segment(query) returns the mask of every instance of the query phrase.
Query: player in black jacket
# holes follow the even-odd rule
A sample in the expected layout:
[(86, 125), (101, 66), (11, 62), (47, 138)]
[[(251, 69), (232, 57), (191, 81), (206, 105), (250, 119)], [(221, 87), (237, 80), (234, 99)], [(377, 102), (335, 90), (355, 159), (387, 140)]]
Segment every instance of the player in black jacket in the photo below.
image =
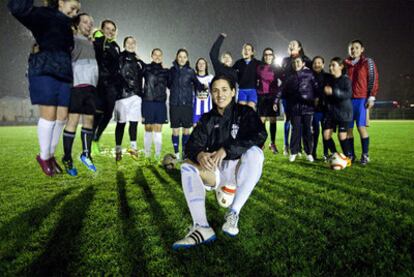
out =
[[(173, 249), (186, 248), (216, 240), (214, 230), (210, 227), (206, 217), (205, 202), (205, 189), (214, 189), (219, 190), (230, 183), (237, 185), (234, 199), (225, 217), (226, 221), (222, 227), (223, 233), (233, 237), (239, 233), (238, 225), (239, 214), (261, 176), (264, 157), (261, 148), (267, 139), (267, 134), (263, 124), (255, 111), (250, 106), (236, 104), (234, 100), (235, 94), (235, 86), (231, 79), (225, 76), (216, 76), (212, 81), (211, 88), (214, 107), (211, 111), (203, 115), (192, 133), (185, 150), (189, 160), (185, 161), (181, 167), (182, 185), (193, 221), (193, 228), (183, 239), (174, 243)], [(214, 182), (210, 182), (202, 177), (207, 173), (212, 173)]]
[(233, 82), (237, 82), (237, 74), (236, 70), (232, 68), (232, 62), (233, 62), (231, 53), (229, 52), (224, 52), (221, 56), (221, 58), (219, 58), (221, 45), (223, 44), (224, 40), (227, 36), (225, 33), (221, 33), (217, 39), (214, 43), (211, 49), (209, 54), (215, 73), (216, 76), (223, 75), (227, 76), (231, 78)]

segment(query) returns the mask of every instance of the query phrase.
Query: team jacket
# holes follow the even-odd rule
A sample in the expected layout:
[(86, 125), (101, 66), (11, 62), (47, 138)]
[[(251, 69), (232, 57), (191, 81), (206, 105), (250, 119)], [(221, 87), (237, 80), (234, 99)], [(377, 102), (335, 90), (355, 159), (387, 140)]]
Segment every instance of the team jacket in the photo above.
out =
[(210, 112), (203, 115), (197, 125), (194, 129), (185, 148), (185, 153), (193, 162), (198, 163), (197, 156), (200, 152), (213, 152), (223, 147), (227, 153), (226, 160), (232, 160), (239, 159), (243, 153), (253, 146), (262, 147), (267, 138), (267, 134), (263, 124), (258, 115), (252, 108), (245, 105), (241, 105), (237, 104), (232, 101), (225, 110), (223, 115), (220, 115), (215, 106)]
[[(295, 73), (295, 71), (292, 64), (293, 58), (292, 56), (288, 56), (290, 57), (285, 57), (282, 61), (282, 66), (281, 64), (283, 74), (282, 75), (282, 79), (285, 80), (291, 75)], [(302, 56), (302, 57), (306, 67), (311, 68), (312, 68), (312, 62), (306, 55)]]
[(120, 61), (119, 59), (120, 67), (120, 71), (122, 78), (122, 82), (123, 89), (120, 99), (131, 97), (129, 96), (137, 95), (141, 97), (143, 94), (143, 76), (145, 65), (143, 61), (137, 58), (136, 53), (131, 53), (127, 51), (123, 51), (120, 55)]
[(317, 86), (315, 97), (319, 99), (318, 104), (315, 108), (315, 112), (323, 112), (323, 110), (325, 95), (323, 91), (324, 89), (326, 79), (331, 75), (327, 73), (323, 70), (319, 73), (313, 72)]
[(193, 107), (193, 103), (194, 95), (195, 90), (199, 91), (204, 89), (204, 85), (200, 83), (196, 76), (195, 72), (189, 65), (189, 63), (180, 68), (180, 67), (174, 60), (173, 65), (170, 70), (170, 78), (169, 82), (170, 94), (169, 102), (171, 106), (184, 106)]
[(352, 83), (352, 98), (368, 98), (370, 95), (375, 97), (377, 93), (379, 88), (378, 77), (378, 72), (375, 64), (371, 59), (373, 66), (373, 71), (372, 69), (373, 76), (371, 77), (372, 83), (372, 88), (369, 94), (368, 90), (370, 78), (369, 75), (369, 67), (368, 58), (361, 56), (360, 60), (354, 65), (352, 63), (352, 59), (348, 57), (345, 61), (348, 76)]
[(48, 75), (67, 82), (72, 82), (73, 78), (71, 58), (71, 52), (74, 46), (73, 33), (71, 28), (72, 22), (70, 18), (56, 9), (48, 7), (37, 7), (33, 6), (33, 0), (10, 0), (8, 3), (8, 8), (12, 14), (17, 19), (27, 28), (31, 31), (39, 47), (39, 52), (30, 54), (29, 60), (28, 77)]
[(145, 66), (144, 76), (145, 82), (144, 89), (144, 93), (142, 98), (144, 101), (165, 102), (167, 97), (167, 93), (166, 93), (169, 80), (169, 69), (163, 68), (161, 64), (153, 62)]
[(278, 79), (280, 79), (281, 75), (280, 69), (272, 65), (262, 64), (257, 68), (257, 72), (258, 86), (257, 91), (258, 95), (270, 95), (275, 96), (277, 93), (279, 89), (278, 83)]
[(288, 113), (292, 115), (297, 115), (312, 114), (314, 111), (314, 102), (318, 87), (313, 74), (309, 68), (305, 67), (303, 69), (292, 74), (287, 78), (284, 84), (282, 89), (282, 93), (287, 101), (287, 105)]
[(329, 117), (333, 117), (337, 121), (352, 121), (353, 117), (353, 108), (351, 99), (352, 95), (352, 87), (351, 82), (347, 76), (342, 74), (340, 78), (334, 78), (331, 74), (326, 80), (325, 85), (331, 86), (333, 91), (332, 95), (328, 96), (324, 95), (324, 110), (325, 116)]
[(220, 35), (215, 42), (212, 47), (209, 54), (215, 73), (216, 76), (224, 75), (232, 79), (232, 80), (235, 84), (237, 81), (237, 74), (236, 70), (231, 67), (226, 66), (222, 63), (221, 62), (219, 57), (220, 55), (220, 49), (222, 44), (224, 40), (224, 36)]
[(258, 60), (254, 58), (248, 63), (243, 59), (240, 59), (233, 65), (233, 69), (235, 69), (237, 73), (238, 82), (239, 86), (239, 89), (256, 89), (257, 85), (257, 69), (260, 64), (261, 66), (261, 61)]

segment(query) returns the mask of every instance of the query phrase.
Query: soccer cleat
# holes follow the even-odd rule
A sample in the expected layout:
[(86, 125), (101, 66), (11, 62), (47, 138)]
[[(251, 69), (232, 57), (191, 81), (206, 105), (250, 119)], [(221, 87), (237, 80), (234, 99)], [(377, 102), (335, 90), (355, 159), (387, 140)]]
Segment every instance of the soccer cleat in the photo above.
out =
[(231, 237), (234, 237), (239, 233), (238, 224), (239, 217), (238, 214), (233, 211), (228, 211), (230, 212), (226, 213), (225, 218), (226, 222), (224, 223), (222, 227), (222, 231), (227, 235)]
[(117, 151), (115, 154), (115, 160), (117, 163), (121, 161), (122, 159), (122, 151)]
[(93, 140), (91, 149), (92, 151), (92, 155), (99, 155), (101, 151), (100, 148), (99, 141), (94, 141)]
[(291, 154), (289, 157), (289, 162), (294, 162), (296, 160), (297, 154)]
[(98, 171), (97, 170), (91, 158), (83, 154), (81, 154), (80, 157), (81, 162), (90, 170), (94, 172)]
[(174, 154), (175, 156), (177, 161), (181, 161), (180, 157), (180, 153), (176, 153)]
[(131, 156), (134, 160), (138, 160), (139, 156), (138, 155), (138, 151), (136, 149), (130, 148), (126, 151), (131, 155)]
[(210, 227), (203, 227), (196, 225), (191, 228), (189, 232), (184, 238), (180, 240), (175, 242), (172, 246), (173, 250), (186, 249), (202, 244), (206, 244), (212, 242), (217, 239), (214, 230)]
[(314, 162), (314, 159), (312, 155), (310, 154), (306, 156), (307, 161), (312, 162)]
[(272, 142), (269, 146), (270, 151), (271, 150), (273, 154), (277, 154), (278, 152), (278, 150), (275, 144), (273, 143)]
[(62, 164), (64, 165), (65, 169), (66, 172), (71, 176), (77, 176), (78, 172), (77, 174), (77, 169), (73, 167), (73, 161), (71, 160), (65, 160), (63, 157), (62, 160)]
[(53, 176), (54, 174), (53, 168), (50, 164), (49, 160), (44, 160), (40, 158), (40, 155), (38, 155), (37, 154), (36, 159), (40, 166), (43, 172), (48, 176)]
[(347, 157), (347, 167), (350, 167), (352, 164), (352, 160), (351, 159)]
[(49, 162), (53, 170), (54, 175), (55, 174), (59, 174), (63, 173), (63, 170), (57, 162), (54, 156), (49, 159)]
[(289, 146), (285, 145), (283, 149), (283, 155), (285, 156), (289, 156)]
[(368, 154), (363, 154), (362, 153), (360, 162), (362, 166), (366, 166), (369, 161), (369, 157)]

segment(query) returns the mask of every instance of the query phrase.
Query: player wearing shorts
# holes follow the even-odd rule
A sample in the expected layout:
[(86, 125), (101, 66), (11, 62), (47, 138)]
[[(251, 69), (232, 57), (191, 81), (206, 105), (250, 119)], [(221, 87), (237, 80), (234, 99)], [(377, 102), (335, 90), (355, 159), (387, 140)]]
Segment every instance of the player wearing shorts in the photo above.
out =
[(117, 123), (115, 131), (116, 148), (115, 149), (115, 159), (117, 163), (122, 160), (122, 142), (126, 123), (129, 122), (129, 127), (130, 147), (128, 151), (132, 158), (138, 159), (137, 140), (136, 142), (138, 122), (141, 121), (141, 105), (142, 101), (141, 97), (143, 93), (143, 74), (145, 66), (145, 63), (137, 57), (136, 51), (137, 47), (137, 43), (135, 38), (131, 36), (127, 36), (124, 40), (123, 46), (125, 50), (120, 55), (120, 71), (122, 78), (122, 92), (115, 104), (115, 119)]
[(244, 43), (242, 51), (242, 59), (239, 59), (233, 66), (237, 73), (237, 78), (239, 87), (238, 96), (238, 103), (251, 106), (252, 108), (256, 108), (257, 100), (257, 67), (262, 63), (254, 58), (254, 49), (253, 45), (249, 43)]
[(176, 55), (176, 59), (173, 63), (173, 65), (170, 70), (170, 82), (169, 86), (170, 90), (170, 99), (169, 103), (170, 107), (170, 114), (171, 128), (173, 129), (172, 140), (173, 145), (176, 157), (180, 160), (179, 147), (179, 142), (180, 128), (182, 128), (182, 149), (183, 153), (190, 134), (190, 130), (193, 125), (193, 110), (194, 92), (206, 89), (204, 85), (198, 81), (195, 71), (190, 67), (187, 50), (183, 49), (179, 49)]
[(101, 30), (96, 31), (94, 34), (95, 41), (94, 42), (95, 49), (99, 70), (98, 93), (96, 111), (94, 119), (94, 135), (92, 147), (93, 154), (99, 154), (100, 152), (99, 141), (101, 136), (112, 118), (116, 100), (117, 100), (122, 91), (122, 77), (120, 74), (120, 67), (119, 60), (120, 48), (116, 42), (117, 25), (112, 21), (107, 19), (101, 22)]
[[(199, 120), (203, 114), (209, 112), (212, 108), (212, 101), (211, 96), (208, 89), (197, 92), (194, 99), (193, 118), (193, 122), (194, 126)], [(213, 75), (209, 74), (208, 69), (208, 65), (207, 60), (203, 58), (199, 58), (195, 65), (195, 70), (197, 75), (197, 79), (206, 87), (209, 88), (212, 79), (213, 79)]]
[[(323, 106), (324, 113), (323, 120), (323, 135), (325, 143), (332, 154), (337, 152), (334, 142), (332, 138), (332, 134), (337, 128), (338, 132), (338, 137), (344, 154), (349, 153), (349, 144), (347, 138), (348, 127), (352, 119), (353, 110), (351, 98), (352, 92), (351, 82), (347, 76), (342, 74), (344, 63), (342, 59), (338, 57), (334, 57), (330, 63), (329, 68), (331, 76), (327, 77), (325, 80), (323, 100), (324, 105)], [(351, 159), (348, 158), (348, 166), (351, 166)]]
[(72, 19), (80, 9), (80, 4), (79, 0), (50, 1), (46, 7), (36, 7), (33, 0), (9, 0), (8, 8), (14, 17), (28, 29), (32, 32), (38, 46), (37, 50), (31, 53), (29, 59), (28, 73), (30, 97), (33, 105), (39, 105), (40, 116), (37, 127), (40, 152), (36, 159), (44, 173), (48, 176), (63, 172), (55, 159), (54, 154), (67, 119), (68, 109), (70, 102), (70, 89), (73, 78), (71, 59), (71, 51), (74, 45), (72, 27)]
[(163, 67), (162, 63), (163, 59), (163, 53), (161, 49), (157, 48), (152, 50), (151, 55), (152, 62), (145, 66), (144, 77), (145, 81), (142, 107), (142, 121), (145, 126), (144, 143), (144, 151), (147, 158), (151, 156), (152, 143), (155, 147), (155, 157), (158, 161), (160, 159), (162, 144), (162, 125), (167, 123), (167, 109), (166, 105), (167, 95), (167, 88), (169, 80), (169, 69)]
[(348, 135), (350, 146), (350, 153), (348, 154), (353, 160), (355, 159), (354, 142), (353, 130), (355, 121), (356, 123), (361, 140), (362, 152), (360, 161), (361, 165), (366, 165), (369, 161), (369, 137), (367, 129), (367, 114), (374, 105), (375, 99), (379, 88), (378, 81), (378, 73), (377, 68), (373, 60), (364, 56), (364, 49), (363, 43), (359, 40), (350, 41), (348, 48), (349, 56), (345, 61), (348, 76), (352, 82), (352, 89), (353, 119), (349, 126)]
[(76, 130), (82, 114), (82, 127), (80, 135), (82, 143), (82, 153), (79, 160), (90, 170), (95, 172), (96, 168), (92, 161), (91, 152), (91, 148), (93, 132), (93, 119), (96, 109), (95, 103), (96, 99), (96, 88), (98, 81), (98, 69), (93, 42), (90, 38), (93, 26), (93, 20), (91, 16), (85, 13), (81, 13), (75, 18), (74, 23), (75, 32), (74, 35), (74, 48), (72, 52), (73, 84), (71, 92), (69, 111), (69, 117), (63, 133), (63, 141), (64, 155), (62, 159), (63, 164), (67, 173), (72, 176), (77, 176), (77, 169), (73, 166), (72, 149), (76, 134)]
[(257, 110), (262, 122), (269, 121), (271, 142), (269, 148), (273, 154), (279, 153), (278, 152), (275, 142), (276, 138), (276, 127), (277, 122), (276, 118), (279, 114), (279, 110), (274, 110), (274, 103), (279, 88), (279, 84), (281, 75), (281, 70), (274, 65), (274, 61), (275, 57), (273, 49), (269, 48), (265, 48), (263, 51), (262, 62), (264, 63), (257, 68), (258, 80), (258, 87), (257, 91), (258, 97), (258, 105)]
[[(250, 106), (236, 104), (234, 98), (236, 93), (235, 85), (228, 76), (217, 76), (212, 80), (211, 89), (214, 106), (209, 113), (203, 115), (192, 133), (185, 150), (189, 159), (181, 165), (181, 176), (183, 191), (189, 208), (193, 223), (190, 231), (183, 239), (176, 241), (173, 245), (173, 249), (189, 248), (198, 245), (214, 241), (217, 236), (207, 220), (205, 203), (206, 195), (206, 190), (217, 189), (231, 181), (237, 185), (234, 199), (225, 216), (225, 222), (222, 227), (222, 231), (231, 237), (238, 235), (239, 231), (238, 224), (240, 211), (244, 206), (261, 177), (264, 158), (261, 148), (265, 142), (267, 137), (266, 131), (256, 112)], [(207, 183), (203, 177), (205, 173), (209, 173), (216, 177), (212, 183)]]

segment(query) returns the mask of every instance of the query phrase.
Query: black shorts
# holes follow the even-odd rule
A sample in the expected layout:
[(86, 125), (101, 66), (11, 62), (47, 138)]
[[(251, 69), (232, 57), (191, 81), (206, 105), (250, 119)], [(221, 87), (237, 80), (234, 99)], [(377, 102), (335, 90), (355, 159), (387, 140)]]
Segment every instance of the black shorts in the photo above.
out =
[(145, 124), (164, 124), (168, 122), (167, 118), (166, 103), (164, 102), (142, 101), (142, 123)]
[(181, 128), (179, 127), (186, 128), (191, 128), (193, 125), (193, 107), (185, 106), (170, 106), (170, 116), (171, 128)]
[(258, 95), (258, 100), (257, 107), (258, 115), (261, 117), (278, 117), (280, 108), (276, 113), (273, 108), (275, 97), (275, 95)]
[(96, 88), (92, 86), (88, 86), (84, 87), (75, 87), (71, 89), (71, 95), (70, 100), (69, 113), (83, 114), (90, 115), (94, 115), (96, 110)]
[(338, 128), (338, 132), (342, 133), (343, 132), (347, 132), (349, 127), (350, 122), (346, 121), (338, 121), (333, 118), (334, 117), (324, 116), (322, 124), (323, 130), (329, 129), (333, 129), (335, 133)]
[(118, 86), (110, 85), (105, 86), (99, 82), (97, 90), (98, 91), (97, 95), (96, 104), (96, 110), (102, 112), (108, 113), (113, 113), (115, 105), (116, 99), (117, 101), (120, 94), (121, 89)]

